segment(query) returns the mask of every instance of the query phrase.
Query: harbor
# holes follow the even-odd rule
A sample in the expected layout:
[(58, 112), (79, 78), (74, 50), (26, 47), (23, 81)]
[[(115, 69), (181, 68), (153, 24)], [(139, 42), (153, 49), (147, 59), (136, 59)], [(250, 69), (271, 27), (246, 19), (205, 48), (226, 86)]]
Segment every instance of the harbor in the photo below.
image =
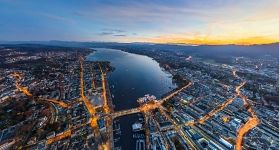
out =
[(144, 125), (144, 121), (143, 116), (141, 113), (136, 113), (138, 114), (135, 114), (119, 117), (113, 120), (113, 133), (114, 141), (113, 139), (114, 145), (114, 149), (117, 150), (135, 149), (136, 150), (144, 150), (146, 149), (145, 142), (145, 134), (143, 128), (139, 126)]

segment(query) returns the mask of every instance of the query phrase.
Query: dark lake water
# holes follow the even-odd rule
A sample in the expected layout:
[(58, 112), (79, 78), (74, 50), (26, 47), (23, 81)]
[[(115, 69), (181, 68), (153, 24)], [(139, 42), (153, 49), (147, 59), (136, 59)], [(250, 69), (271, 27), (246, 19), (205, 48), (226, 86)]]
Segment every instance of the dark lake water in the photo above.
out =
[(115, 106), (115, 110), (121, 110), (136, 107), (138, 106), (137, 101), (138, 97), (142, 97), (146, 94), (150, 94), (155, 95), (158, 99), (164, 94), (177, 86), (171, 80), (171, 74), (163, 71), (158, 62), (149, 57), (125, 52), (118, 50), (109, 49), (103, 48), (94, 48), (98, 51), (91, 53), (93, 54), (88, 55), (87, 60), (94, 61), (110, 61), (115, 70), (108, 74), (108, 80), (110, 87), (111, 94), (114, 95), (113, 99), (113, 103)]
[[(87, 60), (92, 61), (110, 61), (115, 70), (108, 74), (108, 80), (110, 87), (111, 94), (114, 95), (113, 99), (113, 103), (116, 111), (136, 107), (138, 106), (137, 99), (144, 96), (146, 94), (150, 94), (155, 95), (158, 99), (164, 94), (177, 86), (173, 82), (172, 84), (171, 74), (168, 73), (162, 70), (157, 62), (150, 58), (149, 57), (125, 52), (118, 50), (106, 49), (102, 48), (98, 48), (96, 52), (94, 52), (87, 57)], [(131, 150), (136, 149), (137, 141), (145, 141), (144, 131), (133, 132), (132, 128), (132, 124), (140, 121), (138, 114), (132, 114), (134, 115), (124, 116), (114, 119), (114, 148), (120, 148), (124, 150)]]

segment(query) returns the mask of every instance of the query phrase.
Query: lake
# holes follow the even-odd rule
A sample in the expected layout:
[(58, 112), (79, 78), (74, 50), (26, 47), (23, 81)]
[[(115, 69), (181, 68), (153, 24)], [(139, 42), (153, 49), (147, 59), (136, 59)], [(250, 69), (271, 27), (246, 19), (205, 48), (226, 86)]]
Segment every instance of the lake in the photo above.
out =
[[(101, 48), (93, 48), (98, 51), (96, 51), (87, 56), (86, 60), (91, 61), (107, 61), (111, 62), (111, 66), (116, 69), (112, 72), (107, 74), (110, 87), (110, 91), (113, 96), (113, 102), (116, 111), (137, 107), (138, 106), (137, 99), (144, 96), (146, 94), (150, 94), (155, 95), (158, 99), (164, 94), (177, 87), (172, 81), (172, 76), (161, 68), (158, 62), (149, 57), (136, 54), (128, 53), (120, 50)], [(133, 132), (132, 127), (132, 123), (139, 122), (141, 117), (135, 114), (127, 116), (123, 116), (115, 119), (113, 124), (114, 130), (114, 147), (128, 150), (132, 149), (136, 149), (136, 146), (139, 141), (145, 141), (145, 136), (143, 131), (137, 132)]]
[(177, 86), (172, 82), (171, 75), (165, 71), (160, 67), (158, 62), (149, 57), (136, 54), (129, 53), (119, 50), (110, 49), (104, 48), (93, 48), (98, 51), (96, 51), (87, 56), (87, 61), (109, 61), (115, 69), (114, 71), (108, 74), (108, 80), (110, 87), (111, 94), (113, 94), (113, 103), (115, 106), (115, 111), (120, 110), (132, 108), (138, 106), (137, 99), (144, 96), (146, 94), (150, 94), (154, 95), (158, 98)]

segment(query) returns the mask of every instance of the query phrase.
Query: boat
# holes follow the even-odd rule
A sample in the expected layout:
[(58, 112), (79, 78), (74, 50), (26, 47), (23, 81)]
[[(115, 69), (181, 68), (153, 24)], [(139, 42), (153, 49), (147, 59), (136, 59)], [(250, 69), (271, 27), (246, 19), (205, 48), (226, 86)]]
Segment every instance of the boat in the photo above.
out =
[(135, 132), (143, 130), (143, 125), (141, 123), (137, 122), (132, 125), (133, 132)]
[(156, 100), (156, 97), (153, 95), (148, 94), (144, 95), (145, 96), (140, 98), (136, 101), (140, 104), (143, 104), (148, 102), (151, 101)]

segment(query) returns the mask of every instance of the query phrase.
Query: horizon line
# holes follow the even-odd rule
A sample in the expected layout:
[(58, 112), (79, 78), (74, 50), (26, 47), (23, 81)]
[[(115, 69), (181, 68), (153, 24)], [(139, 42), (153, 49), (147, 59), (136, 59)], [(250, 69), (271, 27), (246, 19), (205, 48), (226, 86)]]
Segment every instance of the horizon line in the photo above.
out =
[[(258, 43), (225, 43), (215, 44), (217, 43), (209, 44), (211, 43), (205, 44), (198, 44), (184, 43), (176, 42), (178, 43), (172, 42), (126, 42), (108, 41), (87, 41), (69, 40), (0, 40), (0, 45), (7, 44), (15, 45), (16, 44), (41, 44), (38, 42), (66, 42), (71, 43), (69, 42), (84, 43), (109, 43), (128, 44), (155, 44), (160, 45), (158, 44), (167, 45), (172, 45), (191, 46), (224, 46), (228, 45), (243, 46), (253, 46), (266, 45), (279, 44), (279, 41), (274, 42)], [(36, 43), (37, 42), (39, 43)]]

